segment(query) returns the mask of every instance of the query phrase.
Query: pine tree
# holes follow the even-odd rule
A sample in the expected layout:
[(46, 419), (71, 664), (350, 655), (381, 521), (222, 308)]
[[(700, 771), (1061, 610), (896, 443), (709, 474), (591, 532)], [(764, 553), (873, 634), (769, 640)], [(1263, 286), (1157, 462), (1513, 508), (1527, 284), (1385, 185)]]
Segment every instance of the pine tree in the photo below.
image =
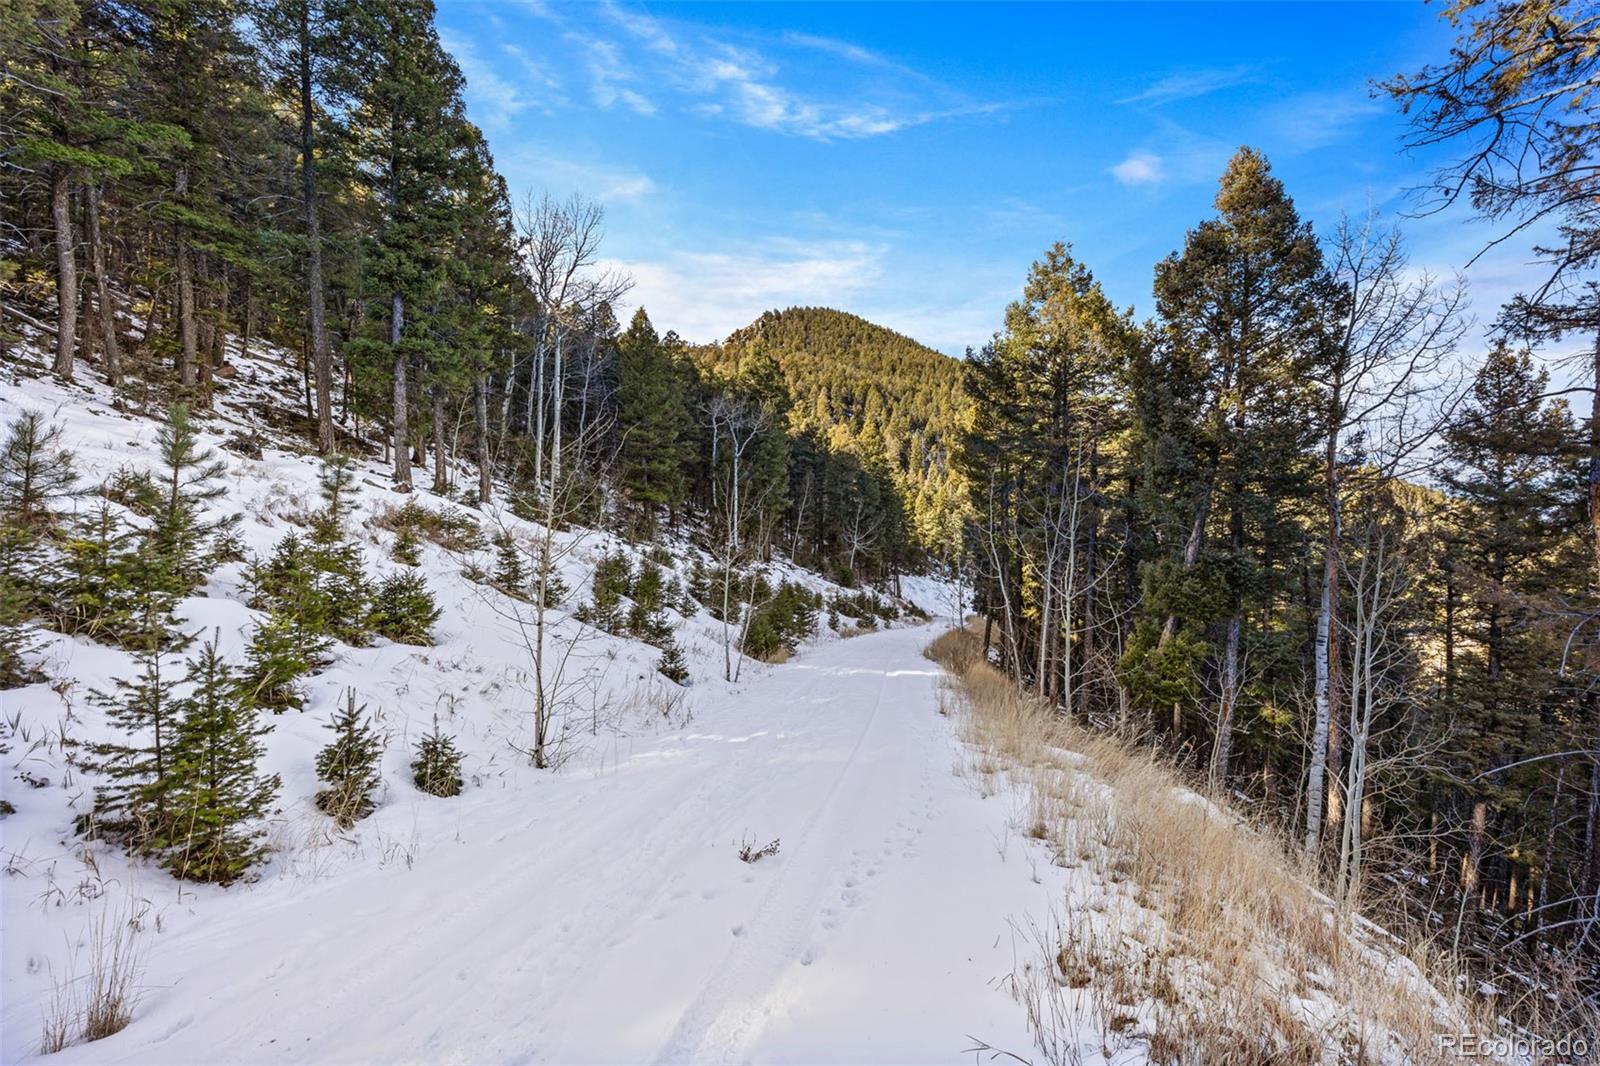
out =
[(414, 527), (408, 525), (403, 527), (397, 532), (391, 555), (395, 561), (411, 568), (421, 564), (420, 539)]
[[(1313, 471), (1307, 457), (1319, 427), (1320, 399), (1309, 382), (1330, 351), (1324, 323), (1338, 318), (1342, 295), (1323, 267), (1320, 247), (1263, 156), (1245, 147), (1228, 163), (1215, 203), (1218, 214), (1188, 233), (1183, 251), (1158, 264), (1155, 289), (1166, 342), (1162, 366), (1169, 376), (1160, 393), (1189, 405), (1184, 419), (1168, 419), (1161, 428), (1175, 432), (1159, 445), (1164, 467), (1149, 470), (1151, 492), (1172, 523), (1169, 543), (1182, 546), (1169, 572), (1186, 581), (1210, 569), (1226, 591), (1214, 617), (1218, 704), (1210, 770), (1217, 781), (1227, 776), (1241, 701), (1248, 696), (1242, 665), (1248, 655), (1258, 675), (1270, 671), (1275, 628), (1289, 620), (1277, 607), (1299, 575), (1274, 547), (1299, 540), (1300, 502), (1313, 499)], [(1182, 617), (1168, 615), (1155, 646), (1168, 643)], [(1215, 546), (1201, 553), (1208, 526), (1214, 527)]]
[(341, 28), (353, 46), (360, 81), (350, 119), (367, 194), (381, 215), (376, 235), (368, 242), (366, 280), (372, 329), (347, 348), (352, 357), (376, 370), (388, 369), (395, 486), (403, 491), (412, 488), (410, 408), (413, 374), (443, 354), (435, 341), (441, 304), (436, 298), (445, 282), (456, 223), (453, 178), (468, 136), (461, 97), (462, 79), (459, 69), (440, 43), (434, 25), (434, 4), (378, 0), (345, 8)]
[(460, 794), (463, 787), (461, 772), (462, 757), (453, 744), (455, 738), (442, 734), (436, 716), (432, 731), (421, 738), (416, 749), (416, 757), (412, 764), (415, 786), (422, 791), (438, 797), (452, 797)]
[(35, 412), (23, 412), (12, 422), (0, 452), (0, 688), (16, 687), (33, 679), (36, 673), (26, 667), (23, 655), (34, 644), (23, 624), (46, 608), (50, 593), (47, 541), (60, 525), (55, 504), (74, 495), (76, 480), (71, 454), (60, 447), (61, 427), (48, 425)]
[(267, 813), (281, 784), (277, 776), (261, 776), (257, 767), (265, 749), (261, 740), (271, 729), (257, 721), (253, 705), (239, 694), (240, 685), (229, 666), (219, 657), (214, 638), (187, 665), (192, 691), (182, 702), (172, 747), (172, 785), (168, 800), (174, 828), (163, 862), (172, 873), (183, 878), (228, 884), (244, 875), (264, 855), (263, 830), (256, 823)]
[(1463, 890), (1468, 908), (1472, 908), (1489, 836), (1496, 834), (1503, 811), (1519, 808), (1542, 780), (1539, 766), (1502, 770), (1532, 755), (1556, 749), (1561, 714), (1573, 701), (1558, 673), (1566, 627), (1556, 631), (1540, 624), (1541, 602), (1585, 583), (1577, 431), (1563, 401), (1545, 401), (1549, 375), (1535, 369), (1527, 352), (1513, 350), (1501, 342), (1488, 353), (1465, 403), (1443, 433), (1444, 480), (1462, 506), (1447, 549), (1452, 583), (1463, 595), (1450, 643), (1475, 646), (1475, 655), (1458, 650), (1450, 663), (1444, 712), (1453, 736), (1447, 787), (1454, 785), (1470, 804)]
[(691, 678), (684, 655), (678, 644), (669, 637), (662, 647), (662, 652), (657, 665), (658, 672), (677, 684), (686, 686)]
[(345, 535), (345, 522), (352, 505), (351, 500), (355, 482), (355, 469), (353, 461), (347, 453), (337, 452), (324, 458), (319, 476), (319, 488), (325, 505), (312, 519), (312, 543), (320, 547), (331, 547), (343, 542)]
[(15, 538), (9, 529), (0, 529), (0, 690), (20, 687), (37, 679), (37, 673), (28, 666), (24, 655), (33, 650), (35, 642), (24, 623), (30, 618), (30, 598), (22, 583), (13, 575), (22, 569), (14, 560), (12, 554)]
[(341, 828), (347, 828), (376, 809), (371, 795), (381, 781), (379, 767), (382, 745), (365, 713), (365, 704), (358, 707), (353, 689), (348, 691), (345, 706), (330, 723), (336, 738), (321, 750), (316, 761), (318, 778), (329, 786), (316, 794), (318, 808), (331, 816)]
[(29, 536), (45, 535), (54, 529), (58, 521), (55, 505), (74, 496), (77, 478), (73, 465), (73, 455), (61, 446), (63, 431), (59, 425), (48, 425), (37, 412), (24, 411), (12, 421), (0, 453), (0, 524)]
[[(147, 584), (148, 564), (140, 555), (137, 536), (104, 501), (99, 507), (77, 516), (71, 533), (61, 545), (59, 573), (50, 592), (53, 622), (60, 631), (135, 646), (143, 638), (139, 627), (142, 600), (154, 596), (168, 597), (152, 591)], [(157, 612), (164, 619), (170, 610), (164, 603)]]
[(226, 464), (214, 449), (202, 447), (186, 406), (179, 404), (170, 408), (167, 420), (156, 433), (161, 460), (160, 480), (161, 502), (153, 517), (148, 543), (141, 552), (151, 561), (151, 579), (167, 591), (180, 596), (190, 593), (207, 572), (212, 556), (209, 543), (215, 534), (236, 522), (236, 518), (204, 519), (203, 510), (226, 494), (226, 486), (217, 482), (226, 471)]
[(676, 510), (687, 494), (685, 439), (689, 429), (682, 378), (673, 370), (670, 351), (663, 347), (644, 309), (639, 308), (617, 344), (617, 418), (620, 436), (618, 483), (640, 509), (646, 536), (653, 532), (658, 511), (663, 507)]
[(306, 633), (331, 636), (358, 647), (367, 642), (371, 630), (372, 596), (365, 576), (359, 546), (347, 543), (316, 544), (303, 539), (292, 531), (281, 540), (268, 560), (255, 560), (246, 570), (245, 582), (250, 591), (249, 605), (289, 617)]
[(377, 634), (399, 643), (425, 645), (433, 643), (432, 630), (441, 614), (421, 574), (413, 572), (400, 572), (380, 581), (373, 593), (370, 626)]
[(592, 579), (592, 601), (582, 609), (581, 616), (583, 620), (607, 632), (617, 633), (622, 627), (621, 602), (630, 587), (631, 569), (627, 554), (620, 552), (606, 554), (597, 562)]
[(541, 606), (547, 609), (558, 607), (568, 595), (568, 588), (558, 572), (552, 567), (548, 572), (542, 585), (542, 602)]
[(175, 679), (165, 673), (158, 618), (146, 617), (144, 625), (150, 634), (136, 656), (139, 671), (134, 678), (117, 678), (112, 693), (92, 692), (91, 701), (105, 709), (108, 719), (125, 733), (125, 739), (91, 744), (92, 768), (101, 772), (109, 781), (97, 789), (94, 811), (79, 824), (82, 831), (105, 834), (126, 844), (134, 852), (160, 857), (172, 843), (174, 822), (171, 795), (175, 785), (175, 734), (180, 704), (174, 693)]
[(274, 612), (253, 631), (247, 651), (247, 664), (239, 681), (241, 697), (252, 705), (280, 713), (289, 709), (304, 710), (305, 694), (298, 681), (324, 664), (330, 641), (309, 629), (294, 617)]
[(514, 597), (525, 598), (527, 594), (528, 575), (523, 562), (521, 551), (509, 531), (501, 531), (493, 538), (496, 551), (496, 566), (493, 578), (494, 585), (503, 592)]

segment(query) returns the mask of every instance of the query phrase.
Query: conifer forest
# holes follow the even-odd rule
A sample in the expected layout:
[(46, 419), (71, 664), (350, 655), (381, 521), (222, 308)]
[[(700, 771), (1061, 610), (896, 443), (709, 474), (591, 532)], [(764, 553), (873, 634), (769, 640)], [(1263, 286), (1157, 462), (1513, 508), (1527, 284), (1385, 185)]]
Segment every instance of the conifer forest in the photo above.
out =
[[(0, 831), (4, 1061), (958, 1061), (1220, 1063), (1596, 1062), (1600, 1033), (1600, 8), (1585, 0), (1250, 6), (1302, 39), (1236, 67), (1199, 58), (1126, 97), (1089, 92), (1115, 62), (1014, 102), (989, 35), (1136, 33), (1139, 20), (1244, 19), (1230, 6), (452, 4), (420, 0), (0, 0)], [(820, 236), (693, 252), (686, 192), (558, 161), (623, 144), (718, 188), (771, 172), (749, 198), (698, 207), (717, 227), (836, 214)], [(1401, 20), (1343, 118), (1326, 93), (1278, 126), (1229, 125), (1228, 94), (1274, 95), (1361, 18)], [(1017, 170), (1093, 153), (1095, 114), (1208, 106), (1209, 136), (1158, 117), (1160, 138), (1040, 204)], [(849, 153), (895, 140), (938, 153), (903, 185)], [(934, 209), (933, 191), (968, 178), (1005, 197), (994, 213)], [(1363, 153), (1377, 178), (1318, 179), (1314, 151)], [(1391, 132), (1334, 148), (1343, 121)], [(873, 48), (812, 30), (855, 23)]]

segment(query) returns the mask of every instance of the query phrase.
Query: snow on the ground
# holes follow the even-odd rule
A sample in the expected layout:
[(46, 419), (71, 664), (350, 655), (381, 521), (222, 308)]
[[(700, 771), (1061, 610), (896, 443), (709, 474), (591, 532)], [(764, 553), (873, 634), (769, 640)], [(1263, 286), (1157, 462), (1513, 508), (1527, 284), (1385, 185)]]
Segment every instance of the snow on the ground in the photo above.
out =
[[(1026, 1054), (1031, 1045), (1024, 1015), (1002, 987), (1017, 952), (1011, 918), (1044, 913), (1066, 876), (1018, 838), (1015, 794), (981, 795), (954, 773), (960, 746), (936, 702), (937, 670), (919, 654), (938, 624), (839, 639), (827, 631), (786, 665), (746, 663), (739, 683), (721, 681), (721, 627), (705, 613), (673, 620), (695, 681), (684, 690), (656, 674), (656, 648), (590, 631), (576, 641), (560, 771), (535, 771), (522, 754), (530, 733), (527, 649), (503, 597), (463, 576), (464, 559), (424, 542), (422, 569), (443, 611), (434, 646), (338, 647), (335, 664), (310, 680), (308, 710), (273, 717), (264, 769), (283, 778), (269, 837), (275, 850), (254, 881), (225, 888), (185, 884), (72, 834), (72, 818), (91, 804), (93, 783), (67, 765), (61, 742), (107, 736), (104, 715), (86, 697), (133, 671), (129, 655), (79, 638), (48, 637), (36, 655), (51, 681), (0, 694), (8, 746), (0, 788), (18, 812), (0, 821), (3, 1006), (0, 1060), (34, 1057), (52, 985), (85, 974), (94, 922), (134, 920), (145, 965), (132, 1025), (110, 1039), (70, 1047), (52, 1062), (682, 1061), (971, 1061), (973, 1040)], [(86, 483), (156, 463), (154, 421), (116, 408), (103, 389), (21, 379), (0, 383), (0, 424), (29, 407), (63, 424)], [(314, 759), (347, 687), (375, 714), (387, 742), (378, 812), (345, 833), (314, 808)], [(317, 460), (287, 441), (268, 442), (260, 460), (228, 452), (226, 512), (240, 512), (246, 549), (263, 555), (317, 503)], [(180, 610), (186, 631), (217, 638), (226, 657), (239, 662), (257, 613), (243, 605), (240, 563), (225, 565)], [(295, 378), (266, 360), (235, 358), (241, 369), (202, 428), (212, 446), (236, 432), (267, 433), (254, 406), (294, 395)], [(412, 745), (437, 720), (465, 752), (466, 794), (438, 800), (411, 786)], [(399, 569), (373, 516), (399, 502), (376, 463), (364, 465), (352, 523), (373, 576)], [(593, 560), (621, 542), (579, 529), (564, 564), (570, 608), (587, 599)], [(932, 579), (908, 578), (902, 591), (936, 618), (951, 611), (949, 590)], [(749, 865), (737, 859), (738, 844), (779, 840), (778, 854)], [(527, 537), (533, 528), (494, 507), (475, 517)], [(771, 573), (836, 593), (824, 580), (779, 562)], [(419, 490), (411, 498), (438, 510), (460, 505)], [(563, 616), (559, 639), (574, 639), (579, 627)]]
[[(984, 800), (952, 773), (953, 738), (933, 699), (937, 672), (919, 653), (934, 631), (918, 627), (829, 644), (702, 708), (688, 727), (632, 741), (605, 762), (503, 789), (477, 789), (450, 803), (409, 795), (379, 814), (414, 852), (402, 862), (367, 861), (335, 875), (293, 874), (230, 890), (229, 898), (191, 905), (187, 927), (152, 938), (147, 995), (128, 1031), (67, 1053), (80, 1062), (677, 1062), (968, 1061), (973, 1038), (1025, 1052), (1031, 1044), (1021, 1011), (997, 983), (1014, 964), (1008, 914), (1042, 910), (1060, 882), (1036, 873), (1007, 824), (1013, 812), (995, 798)], [(748, 866), (736, 857), (738, 843), (779, 840), (778, 853)], [(32, 1025), (32, 1013), (17, 1005), (15, 1024)]]

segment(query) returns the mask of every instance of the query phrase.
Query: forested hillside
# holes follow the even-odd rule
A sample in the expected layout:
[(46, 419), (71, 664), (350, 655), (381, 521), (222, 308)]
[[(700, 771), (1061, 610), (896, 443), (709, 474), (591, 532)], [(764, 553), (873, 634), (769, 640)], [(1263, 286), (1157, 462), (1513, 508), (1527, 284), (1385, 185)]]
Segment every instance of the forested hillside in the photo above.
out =
[(703, 348), (697, 354), (712, 366), (727, 367), (757, 351), (777, 361), (791, 392), (790, 427), (818, 448), (850, 454), (887, 472), (902, 497), (917, 544), (940, 559), (951, 559), (958, 550), (967, 494), (951, 459), (954, 443), (966, 424), (970, 405), (961, 388), (961, 363), (893, 331), (845, 312), (824, 308), (794, 308), (766, 313), (751, 325), (732, 334), (723, 345)]
[(1364, 217), (1314, 232), (1261, 152), (1242, 148), (1223, 173), (1213, 215), (1195, 223), (1181, 247), (1154, 267), (1157, 317), (1143, 324), (1114, 307), (1070, 246), (1055, 244), (1034, 265), (1000, 335), (967, 362), (966, 385), (975, 413), (957, 458), (970, 483), (976, 524), (968, 542), (987, 646), (1012, 679), (1077, 720), (1142, 738), (1289, 834), (1342, 903), (1408, 913), (1495, 972), (1533, 973), (1572, 1005), (1594, 992), (1593, 926), (1600, 894), (1600, 764), (1593, 755), (1600, 718), (1595, 692), (1600, 649), (1590, 633), (1596, 576), (1592, 516), (1584, 513), (1595, 448), (1514, 325), (1483, 349), (1468, 344), (1462, 285), (1412, 268), (1401, 233)]
[[(465, 76), (422, 0), (0, 0), (0, 678), (9, 876), (34, 879), (37, 892), (8, 894), (7, 933), (27, 910), (27, 957), (8, 947), (5, 973), (46, 1021), (40, 1052), (114, 1035), (131, 1021), (132, 940), (165, 912), (101, 910), (84, 982), (48, 974), (62, 915), (137, 903), (143, 877), (177, 890), (193, 957), (162, 961), (168, 994), (133, 1045), (99, 1044), (103, 1056), (224, 1040), (245, 1061), (283, 1034), (249, 1002), (194, 1029), (188, 976), (277, 981), (278, 970), (217, 951), (210, 932), (250, 925), (225, 908), (264, 876), (334, 880), (303, 970), (371, 980), (339, 923), (361, 925), (381, 955), (390, 892), (423, 935), (405, 956), (406, 998), (368, 987), (370, 1001), (430, 1006), (440, 981), (464, 1012), (509, 930), (547, 954), (495, 968), (494, 1012), (426, 1045), (381, 1013), (347, 1043), (337, 999), (296, 984), (294, 1002), (320, 1018), (315, 1058), (696, 1060), (798, 1057), (837, 1031), (785, 1032), (794, 987), (826, 1014), (844, 983), (890, 959), (904, 992), (898, 1037), (925, 1031), (913, 966), (939, 975), (940, 1006), (1007, 985), (1050, 1062), (1138, 1049), (1152, 1061), (1369, 1061), (1368, 965), (1417, 995), (1413, 1048), (1443, 1024), (1433, 984), (1456, 985), (1494, 1027), (1595, 1024), (1600, 993), (1600, 14), (1573, 1), (1463, 0), (1449, 9), (1458, 49), (1381, 88), (1410, 118), (1413, 147), (1462, 152), (1433, 178), (1440, 207), (1474, 211), (1542, 273), (1487, 321), (1474, 321), (1463, 277), (1427, 270), (1389, 217), (1311, 217), (1262, 149), (1236, 150), (1211, 203), (1151, 266), (1147, 319), (1115, 301), (1044, 210), (1028, 233), (1043, 249), (987, 343), (956, 360), (854, 314), (814, 306), (770, 311), (717, 344), (690, 344), (641, 305), (593, 198), (511, 188), (467, 109)], [(896, 124), (875, 113), (824, 126), (741, 68), (735, 84), (769, 126), (809, 121), (813, 148)], [(1041, 888), (1078, 908), (1081, 926), (1051, 933), (996, 910)], [(987, 922), (1033, 934), (1008, 982), (948, 965), (1009, 954)], [(654, 24), (608, 3), (594, 9), (658, 57), (676, 47)], [(420, 837), (473, 855), (403, 888)], [(873, 927), (895, 939), (834, 937), (882, 868)], [(297, 894), (264, 890), (273, 934), (306, 933)], [(747, 809), (792, 826), (716, 854)], [(470, 876), (493, 883), (495, 911), (437, 904)], [(886, 69), (873, 53), (801, 33), (788, 43)], [(920, 660), (932, 608), (952, 613), (935, 655), (953, 681)], [(609, 1021), (619, 986), (638, 996), (640, 1027)], [(701, 683), (714, 727), (690, 731), (687, 690)], [(866, 1000), (848, 1032), (866, 1049), (878, 1004)], [(1444, 967), (1391, 968), (1398, 942)], [(1015, 839), (1048, 871), (1005, 865)], [(823, 948), (859, 953), (813, 971)]]
[[(564, 201), (507, 189), (481, 133), (464, 115), (461, 71), (441, 44), (427, 3), (293, 4), (28, 4), (6, 21), (5, 139), (2, 328), (46, 331), (60, 378), (95, 373), (136, 401), (210, 406), (216, 382), (230, 375), (223, 338), (236, 334), (245, 355), (261, 337), (299, 353), (305, 438), (325, 455), (352, 448), (377, 428), (398, 490), (409, 490), (420, 467), (436, 490), (458, 491), (452, 460), (470, 460), (478, 476), (467, 494), (486, 503), (498, 477), (511, 477), (520, 507), (555, 522), (584, 514), (646, 537), (689, 518), (698, 538), (720, 539), (731, 566), (783, 549), (847, 580), (888, 580), (955, 539), (942, 406), (954, 390), (955, 364), (898, 338), (905, 355), (886, 356), (837, 401), (862, 404), (848, 435), (823, 437), (776, 370), (757, 357), (726, 364), (695, 359), (670, 331), (662, 338), (641, 309), (626, 330), (614, 312), (630, 281), (599, 266), (604, 209), (579, 195)], [(891, 418), (883, 397), (900, 397), (907, 382), (905, 411)], [(923, 382), (937, 365), (943, 386)]]

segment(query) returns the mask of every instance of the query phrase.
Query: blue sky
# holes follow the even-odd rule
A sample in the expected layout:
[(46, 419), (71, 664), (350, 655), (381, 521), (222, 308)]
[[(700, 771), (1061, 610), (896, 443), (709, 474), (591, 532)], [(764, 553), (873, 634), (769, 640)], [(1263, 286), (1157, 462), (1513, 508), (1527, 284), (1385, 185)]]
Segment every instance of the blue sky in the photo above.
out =
[[(636, 279), (630, 302), (645, 304), (657, 326), (699, 341), (718, 339), (770, 307), (822, 304), (856, 312), (953, 354), (985, 341), (1020, 288), (1030, 262), (1055, 239), (1070, 241), (1116, 302), (1149, 314), (1152, 269), (1209, 210), (1216, 180), (1233, 149), (1246, 142), (1266, 152), (1305, 216), (1326, 230), (1340, 214), (1378, 208), (1408, 232), (1416, 266), (1447, 274), (1480, 250), (1488, 234), (1462, 210), (1416, 219), (1414, 191), (1441, 157), (1403, 153), (1404, 119), (1390, 101), (1371, 96), (1370, 82), (1442, 57), (1452, 37), (1433, 3), (1092, 5), (585, 3), (441, 0), (439, 30), (467, 76), (469, 114), (485, 131), (514, 194), (582, 192), (607, 207), (606, 258)], [(1483, 321), (1529, 272), (1521, 245), (1488, 256), (1467, 273)]]

